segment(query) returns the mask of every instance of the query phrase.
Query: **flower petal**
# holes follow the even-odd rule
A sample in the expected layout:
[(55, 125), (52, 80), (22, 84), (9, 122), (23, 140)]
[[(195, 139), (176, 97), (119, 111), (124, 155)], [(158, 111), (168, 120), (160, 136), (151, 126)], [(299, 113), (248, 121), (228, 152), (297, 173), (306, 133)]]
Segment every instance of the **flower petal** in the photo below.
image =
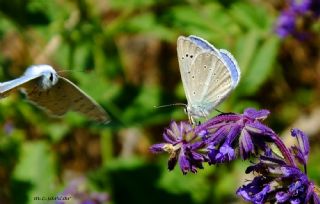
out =
[(165, 147), (166, 143), (158, 143), (160, 144), (155, 144), (150, 147), (149, 150), (154, 153), (161, 153), (165, 151), (164, 149), (164, 145)]
[(267, 118), (267, 117), (270, 113), (270, 111), (268, 110), (263, 109), (259, 110), (257, 110), (253, 108), (247, 108), (246, 110), (245, 108), (244, 115), (246, 116), (253, 119), (257, 119), (259, 120)]
[(247, 129), (243, 129), (240, 136), (239, 141), (239, 146), (240, 156), (244, 159), (248, 158), (248, 157), (250, 153), (254, 153), (254, 145), (251, 138), (250, 134), (245, 130)]
[(218, 163), (230, 162), (231, 160), (235, 159), (235, 153), (234, 149), (233, 149), (228, 145), (224, 145), (219, 148), (219, 151), (215, 157), (215, 161)]
[(307, 163), (310, 150), (310, 147), (308, 138), (306, 134), (302, 131), (296, 128), (295, 128), (291, 130), (291, 134), (292, 136), (297, 138), (298, 144), (298, 146), (295, 146), (290, 149), (294, 152), (295, 156), (300, 163), (304, 165), (308, 164)]
[(184, 175), (185, 174), (190, 170), (190, 163), (189, 161), (184, 154), (181, 154), (179, 157), (179, 165)]
[(277, 192), (275, 197), (276, 197), (277, 202), (283, 203), (283, 202), (287, 201), (290, 197), (291, 195), (283, 191), (279, 191), (281, 192)]

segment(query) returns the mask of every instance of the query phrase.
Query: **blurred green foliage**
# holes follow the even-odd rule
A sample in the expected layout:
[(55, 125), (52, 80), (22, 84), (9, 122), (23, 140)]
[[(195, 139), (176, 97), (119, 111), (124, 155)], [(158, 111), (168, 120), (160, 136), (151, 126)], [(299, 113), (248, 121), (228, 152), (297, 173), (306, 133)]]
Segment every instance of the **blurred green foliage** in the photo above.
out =
[[(271, 109), (272, 115), (267, 122), (279, 132), (288, 127), (303, 110), (311, 111), (319, 97), (319, 82), (312, 80), (314, 69), (319, 61), (312, 55), (301, 55), (300, 47), (312, 53), (315, 47), (311, 47), (312, 43), (297, 42), (292, 39), (281, 41), (273, 32), (279, 6), (275, 3), (262, 1), (210, 0), (131, 0), (127, 1), (107, 0), (48, 1), (44, 0), (0, 1), (0, 80), (5, 81), (18, 77), (29, 65), (43, 63), (52, 65), (65, 76), (69, 78), (101, 104), (111, 116), (112, 122), (107, 125), (96, 124), (76, 113), (68, 113), (64, 118), (52, 118), (42, 111), (26, 102), (23, 94), (16, 93), (0, 100), (0, 179), (1, 183), (0, 196), (0, 203), (42, 203), (34, 200), (34, 196), (55, 196), (64, 189), (72, 178), (85, 175), (91, 180), (91, 191), (108, 192), (112, 203), (227, 203), (239, 201), (234, 192), (244, 180), (244, 170), (247, 165), (240, 161), (224, 166), (206, 166), (204, 170), (195, 175), (183, 176), (178, 168), (169, 173), (166, 168), (166, 156), (152, 156), (148, 151), (149, 145), (161, 140), (163, 128), (167, 126), (171, 120), (187, 120), (182, 108), (153, 108), (160, 105), (185, 102), (185, 98), (180, 78), (176, 53), (176, 40), (179, 35), (196, 35), (206, 39), (217, 47), (228, 49), (235, 57), (240, 65), (242, 76), (239, 86), (219, 108), (223, 112), (241, 112), (246, 106)], [(309, 168), (313, 178), (319, 181), (317, 162), (320, 152), (315, 151)]]

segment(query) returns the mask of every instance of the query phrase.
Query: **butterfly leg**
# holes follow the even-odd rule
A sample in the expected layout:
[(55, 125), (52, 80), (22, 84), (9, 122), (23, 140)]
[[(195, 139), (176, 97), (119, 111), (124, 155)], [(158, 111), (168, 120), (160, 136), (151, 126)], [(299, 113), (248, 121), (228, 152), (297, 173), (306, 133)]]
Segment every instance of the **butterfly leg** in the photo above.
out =
[(192, 116), (188, 114), (188, 119), (191, 124), (193, 124), (193, 120)]
[(193, 125), (196, 125), (196, 122), (194, 118), (189, 114), (188, 115), (189, 123)]

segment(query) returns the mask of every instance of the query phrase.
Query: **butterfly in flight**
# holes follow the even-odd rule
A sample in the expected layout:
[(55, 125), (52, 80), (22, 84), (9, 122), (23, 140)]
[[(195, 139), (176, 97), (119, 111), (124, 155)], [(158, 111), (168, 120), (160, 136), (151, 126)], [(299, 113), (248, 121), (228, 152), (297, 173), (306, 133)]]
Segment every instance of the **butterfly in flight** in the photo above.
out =
[(107, 123), (111, 120), (106, 112), (99, 104), (72, 82), (65, 78), (58, 75), (56, 71), (49, 65), (43, 65), (33, 65), (27, 68), (23, 75), (20, 77), (6, 82), (0, 83), (0, 98), (5, 97), (11, 92), (20, 89), (26, 93), (28, 100), (46, 111), (53, 116), (61, 116), (70, 111), (78, 112), (86, 116), (92, 120), (103, 123)]

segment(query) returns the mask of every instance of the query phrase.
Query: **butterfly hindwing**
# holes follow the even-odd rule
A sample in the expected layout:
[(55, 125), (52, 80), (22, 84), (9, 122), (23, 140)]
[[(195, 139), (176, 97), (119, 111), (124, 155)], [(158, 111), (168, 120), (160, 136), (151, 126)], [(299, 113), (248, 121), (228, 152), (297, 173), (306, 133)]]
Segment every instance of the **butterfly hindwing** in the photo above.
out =
[(61, 83), (58, 82), (58, 83), (53, 86), (49, 89), (45, 90), (43, 90), (39, 83), (29, 84), (25, 87), (25, 91), (27, 95), (28, 100), (41, 108), (45, 110), (50, 114), (56, 116), (61, 116), (65, 114), (69, 109), (70, 111), (71, 105), (70, 98), (68, 97), (68, 93), (62, 89)]
[(203, 107), (207, 111), (211, 111), (211, 109), (219, 104), (226, 95), (230, 92), (231, 88), (230, 82), (231, 80), (229, 71), (226, 69), (224, 64), (216, 54), (212, 52), (205, 52), (198, 55), (195, 60), (191, 67), (191, 79), (190, 90), (189, 90), (192, 95), (190, 102), (192, 104), (196, 104)]
[(78, 112), (79, 112), (94, 120), (105, 123), (110, 121), (108, 120), (110, 120), (108, 115), (101, 106), (92, 99), (92, 98), (79, 88), (73, 83), (67, 79), (63, 77), (59, 77), (59, 82), (57, 83), (61, 83), (62, 88), (67, 91), (70, 98), (72, 98), (71, 102), (71, 110)]
[(227, 66), (226, 66), (230, 72), (232, 81), (232, 88), (235, 88), (238, 84), (240, 80), (240, 77), (241, 73), (237, 62), (233, 56), (229, 51), (222, 49), (220, 49), (220, 54), (222, 57)]

